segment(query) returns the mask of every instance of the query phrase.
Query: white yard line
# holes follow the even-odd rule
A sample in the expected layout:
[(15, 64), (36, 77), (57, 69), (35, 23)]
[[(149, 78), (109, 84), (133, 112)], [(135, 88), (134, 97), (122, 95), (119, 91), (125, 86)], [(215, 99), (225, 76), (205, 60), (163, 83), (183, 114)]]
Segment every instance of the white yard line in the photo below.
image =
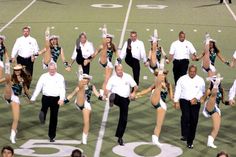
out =
[(1, 32), (5, 29), (12, 23), (23, 13), (36, 2), (36, 0), (32, 0), (34, 1), (30, 1), (32, 2), (29, 4), (22, 10), (14, 17), (6, 24), (0, 29), (0, 33)]
[(118, 49), (120, 50), (122, 47), (125, 34), (128, 22), (128, 20), (131, 8), (132, 4), (132, 0), (130, 0), (126, 15), (125, 20), (123, 25), (123, 29), (122, 30), (119, 44)]
[[(97, 141), (95, 150), (94, 155), (94, 157), (100, 157), (101, 148), (102, 148), (103, 139), (105, 132), (106, 125), (108, 117), (109, 111), (109, 100), (107, 100), (106, 103), (103, 115), (102, 122), (101, 124), (99, 133)], [(132, 0), (130, 0), (127, 11), (121, 34), (119, 46), (118, 48), (121, 49), (123, 42), (126, 29), (127, 25), (130, 12), (132, 4)]]
[(224, 3), (227, 8), (233, 17), (236, 22), (236, 16), (234, 12), (232, 10), (229, 5), (226, 1), (227, 0), (224, 0)]

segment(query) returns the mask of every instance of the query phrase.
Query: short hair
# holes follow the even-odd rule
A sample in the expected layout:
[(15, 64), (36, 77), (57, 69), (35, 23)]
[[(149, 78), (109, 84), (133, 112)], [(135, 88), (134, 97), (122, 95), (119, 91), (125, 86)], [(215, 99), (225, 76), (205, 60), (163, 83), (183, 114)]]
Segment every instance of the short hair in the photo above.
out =
[(14, 155), (14, 149), (10, 146), (4, 146), (1, 151), (1, 154), (3, 154), (4, 150), (8, 150), (11, 151), (12, 155)]
[(76, 149), (72, 151), (71, 157), (83, 157), (82, 152), (78, 149)]
[(131, 31), (130, 34), (137, 34), (137, 32), (135, 31)]
[(122, 64), (116, 64), (115, 67), (115, 71), (119, 65), (121, 67), (123, 68)]
[(218, 153), (216, 157), (220, 157), (221, 155), (225, 155), (225, 157), (229, 157), (229, 156), (226, 152), (222, 151)]
[(30, 26), (24, 26), (22, 29), (22, 30), (27, 29), (30, 31)]
[(189, 66), (188, 70), (191, 70), (189, 69), (194, 68), (197, 72), (197, 66), (196, 66), (192, 64), (192, 65)]
[(180, 31), (179, 33), (179, 37), (181, 34), (185, 34), (184, 31)]
[(57, 64), (56, 63), (51, 61), (48, 65), (48, 68), (50, 66), (54, 66), (56, 70), (57, 68)]

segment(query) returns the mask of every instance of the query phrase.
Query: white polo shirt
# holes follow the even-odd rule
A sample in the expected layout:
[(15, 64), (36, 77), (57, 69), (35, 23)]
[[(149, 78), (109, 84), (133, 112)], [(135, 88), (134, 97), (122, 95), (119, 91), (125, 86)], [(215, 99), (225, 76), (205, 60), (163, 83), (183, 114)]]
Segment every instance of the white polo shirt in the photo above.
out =
[[(137, 40), (133, 42), (132, 40), (131, 45), (131, 49), (132, 57), (137, 59), (140, 60), (142, 59), (144, 63), (147, 61), (146, 53), (145, 50), (144, 43), (141, 41), (137, 39)], [(127, 41), (126, 41), (121, 51), (120, 57), (121, 59), (125, 58), (126, 54), (127, 45)]]
[(196, 98), (198, 101), (202, 97), (204, 92), (205, 92), (205, 84), (204, 79), (197, 75), (193, 78), (189, 77), (189, 75), (187, 74), (178, 79), (175, 90), (174, 98), (174, 102), (178, 102), (180, 100), (178, 99), (193, 100), (191, 99)]
[(125, 73), (124, 72), (122, 77), (119, 77), (115, 74), (109, 79), (107, 84), (106, 89), (112, 92), (113, 93), (115, 93), (122, 97), (126, 98), (129, 97), (131, 89), (131, 87), (137, 86), (136, 82), (134, 80), (129, 74)]
[(42, 74), (39, 79), (36, 86), (35, 90), (31, 98), (31, 101), (35, 101), (37, 96), (38, 96), (41, 91), (42, 91), (43, 95), (47, 96), (51, 96), (55, 97), (59, 96), (61, 101), (65, 99), (65, 89), (64, 78), (61, 74), (57, 73), (55, 73), (52, 77), (48, 72), (43, 74)]
[(17, 39), (13, 47), (11, 57), (14, 58), (15, 58), (17, 54), (20, 56), (24, 58), (28, 58), (32, 56), (33, 55), (38, 53), (39, 49), (36, 39), (30, 36), (26, 37), (23, 36), (18, 38)]
[[(84, 45), (80, 42), (80, 45), (82, 53), (83, 58), (87, 59), (89, 57), (94, 53), (94, 48), (92, 43), (88, 41), (86, 41)], [(77, 53), (76, 48), (78, 47), (75, 46), (71, 59), (74, 60), (76, 59)]]
[(235, 80), (231, 88), (230, 89), (229, 94), (228, 98), (229, 96), (229, 100), (233, 100), (236, 94), (236, 80)]
[(196, 53), (196, 51), (194, 47), (191, 42), (190, 42), (186, 40), (185, 40), (182, 42), (178, 40), (174, 41), (171, 45), (169, 54), (172, 55), (174, 55), (173, 58), (179, 60), (184, 59), (188, 59), (190, 58), (190, 54), (192, 54)]

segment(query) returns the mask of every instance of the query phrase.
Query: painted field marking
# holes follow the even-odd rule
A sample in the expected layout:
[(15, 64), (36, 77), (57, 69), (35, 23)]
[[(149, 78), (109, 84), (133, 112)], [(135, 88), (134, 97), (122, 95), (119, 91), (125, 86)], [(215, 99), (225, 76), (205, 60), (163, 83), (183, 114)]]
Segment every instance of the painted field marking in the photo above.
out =
[(12, 23), (22, 14), (30, 7), (37, 1), (35, 0), (34, 0), (30, 3), (21, 11), (14, 17), (6, 24), (0, 29), (0, 33), (1, 32), (6, 28)]
[(236, 16), (234, 12), (232, 10), (228, 4), (228, 2), (227, 4), (225, 0), (224, 1), (224, 3), (227, 8), (233, 17), (236, 22)]

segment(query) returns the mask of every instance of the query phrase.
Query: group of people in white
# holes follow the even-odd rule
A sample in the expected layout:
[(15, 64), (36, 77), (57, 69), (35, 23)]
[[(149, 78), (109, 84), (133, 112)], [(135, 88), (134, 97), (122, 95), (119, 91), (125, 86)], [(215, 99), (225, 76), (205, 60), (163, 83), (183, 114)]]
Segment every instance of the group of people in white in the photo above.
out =
[[(165, 116), (167, 108), (167, 95), (176, 109), (180, 108), (182, 113), (181, 120), (181, 140), (186, 141), (188, 148), (192, 149), (198, 122), (200, 104), (204, 104), (203, 116), (213, 118), (212, 129), (208, 137), (207, 146), (214, 148), (218, 147), (214, 143), (220, 127), (221, 113), (219, 107), (220, 101), (226, 105), (235, 105), (236, 83), (236, 79), (229, 91), (228, 100), (225, 100), (225, 93), (221, 82), (223, 79), (217, 71), (214, 65), (216, 57), (229, 67), (233, 68), (236, 63), (236, 50), (234, 53), (231, 61), (226, 60), (216, 45), (216, 41), (212, 39), (208, 33), (205, 36), (203, 53), (198, 56), (192, 43), (185, 39), (185, 34), (182, 30), (179, 34), (178, 39), (171, 44), (168, 56), (159, 44), (159, 38), (156, 28), (150, 40), (151, 47), (147, 57), (143, 41), (139, 40), (135, 31), (130, 32), (130, 36), (120, 51), (112, 41), (114, 36), (108, 33), (105, 24), (102, 30), (102, 43), (95, 51), (92, 43), (87, 40), (87, 36), (85, 32), (81, 33), (76, 41), (74, 50), (70, 62), (66, 61), (64, 52), (62, 48), (59, 44), (59, 36), (55, 35), (50, 35), (50, 27), (45, 30), (45, 47), (40, 51), (36, 40), (30, 36), (30, 27), (27, 26), (22, 29), (24, 35), (18, 38), (13, 47), (10, 57), (7, 49), (4, 44), (5, 36), (0, 35), (0, 83), (5, 82), (4, 97), (7, 102), (11, 104), (13, 119), (11, 128), (10, 141), (16, 144), (16, 138), (18, 123), (20, 115), (20, 101), (19, 96), (23, 93), (31, 102), (35, 101), (40, 92), (42, 92), (42, 106), (39, 115), (40, 122), (44, 125), (48, 109), (50, 107), (50, 118), (48, 134), (50, 142), (55, 142), (58, 114), (59, 106), (70, 102), (72, 98), (76, 95), (75, 106), (82, 111), (84, 123), (82, 137), (82, 143), (87, 144), (90, 122), (91, 107), (90, 100), (92, 92), (102, 101), (108, 100), (111, 108), (115, 103), (120, 109), (120, 116), (115, 136), (118, 138), (118, 144), (122, 146), (124, 145), (123, 137), (126, 127), (128, 119), (128, 108), (130, 101), (142, 97), (148, 93), (152, 92), (150, 99), (151, 103), (156, 110), (156, 124), (152, 138), (153, 143), (161, 147), (163, 145), (159, 141), (162, 126)], [(63, 75), (57, 73), (57, 61), (60, 55), (66, 71), (70, 71), (75, 60), (78, 65), (78, 84), (74, 91), (66, 96), (66, 93)], [(104, 69), (105, 75), (103, 83), (99, 92), (96, 88), (95, 85), (91, 84), (92, 76), (90, 75), (90, 63), (99, 54), (99, 62)], [(40, 76), (32, 96), (29, 91), (33, 75), (34, 62), (38, 55), (43, 55), (43, 68), (49, 71)], [(144, 65), (154, 74), (155, 80), (152, 85), (146, 89), (138, 89), (141, 68), (139, 60), (143, 60)], [(205, 82), (203, 78), (197, 75), (197, 68), (194, 64), (189, 66), (190, 58), (194, 61), (202, 60), (201, 68), (207, 73), (207, 79), (210, 83), (208, 88), (205, 89)], [(175, 85), (175, 90), (167, 79), (168, 71), (164, 67), (173, 61), (173, 70)], [(123, 71), (123, 59), (132, 69), (133, 77)], [(13, 73), (11, 74), (10, 66), (13, 67)], [(115, 64), (111, 63), (114, 61), (113, 56), (115, 54)]]

